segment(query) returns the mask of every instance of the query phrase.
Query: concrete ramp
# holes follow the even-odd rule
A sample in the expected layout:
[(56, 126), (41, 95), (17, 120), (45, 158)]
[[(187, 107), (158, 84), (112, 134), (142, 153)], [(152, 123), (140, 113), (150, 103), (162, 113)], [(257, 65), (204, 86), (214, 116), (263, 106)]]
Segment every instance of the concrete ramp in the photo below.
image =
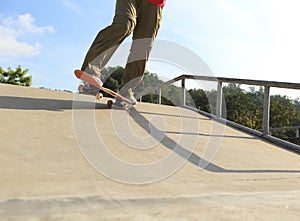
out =
[(141, 103), (129, 111), (117, 109), (106, 109), (106, 99), (97, 102), (90, 96), (0, 84), (0, 220), (161, 220), (298, 220), (300, 216), (300, 156), (255, 137), (218, 123), (196, 113), (181, 108)]

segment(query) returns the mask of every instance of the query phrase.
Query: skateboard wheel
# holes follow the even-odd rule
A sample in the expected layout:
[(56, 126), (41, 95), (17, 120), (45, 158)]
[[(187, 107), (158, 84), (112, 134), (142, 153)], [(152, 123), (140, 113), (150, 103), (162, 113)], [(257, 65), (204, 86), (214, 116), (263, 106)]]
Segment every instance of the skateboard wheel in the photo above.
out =
[(103, 98), (103, 94), (99, 92), (98, 92), (96, 96), (96, 99), (99, 100)]
[(112, 108), (113, 102), (112, 100), (108, 100), (107, 102), (107, 106), (110, 108)]
[(78, 91), (81, 93), (85, 92), (84, 91), (84, 86), (83, 85), (79, 85), (78, 87)]

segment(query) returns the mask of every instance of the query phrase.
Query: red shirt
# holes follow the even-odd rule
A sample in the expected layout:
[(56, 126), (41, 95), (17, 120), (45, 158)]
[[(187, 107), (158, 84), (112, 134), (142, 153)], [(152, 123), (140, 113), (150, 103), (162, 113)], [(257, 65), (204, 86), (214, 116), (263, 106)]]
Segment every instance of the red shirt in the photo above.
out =
[(148, 0), (148, 2), (149, 2), (162, 7), (165, 5), (166, 0)]

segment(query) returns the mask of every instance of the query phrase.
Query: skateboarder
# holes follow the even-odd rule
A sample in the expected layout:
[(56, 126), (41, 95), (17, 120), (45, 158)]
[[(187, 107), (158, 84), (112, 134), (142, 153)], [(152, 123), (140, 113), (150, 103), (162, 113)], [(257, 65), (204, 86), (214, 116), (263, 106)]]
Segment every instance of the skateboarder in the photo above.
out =
[(82, 66), (81, 70), (101, 80), (101, 71), (105, 66), (117, 48), (123, 41), (127, 37), (133, 32), (133, 41), (123, 77), (119, 93), (130, 100), (135, 104), (137, 103), (133, 90), (141, 81), (143, 77), (147, 60), (159, 28), (162, 15), (162, 10), (166, 0), (116, 0), (116, 4), (115, 13), (112, 24), (99, 32), (87, 53)]
[(133, 33), (133, 41), (130, 52), (122, 79), (122, 84), (119, 93), (129, 99), (134, 103), (137, 103), (133, 90), (142, 80), (149, 55), (159, 28), (162, 15), (162, 10), (166, 0), (116, 0), (115, 15), (112, 24), (99, 32), (92, 44), (85, 57), (81, 70), (101, 80), (101, 71), (105, 66), (113, 54), (126, 37)]

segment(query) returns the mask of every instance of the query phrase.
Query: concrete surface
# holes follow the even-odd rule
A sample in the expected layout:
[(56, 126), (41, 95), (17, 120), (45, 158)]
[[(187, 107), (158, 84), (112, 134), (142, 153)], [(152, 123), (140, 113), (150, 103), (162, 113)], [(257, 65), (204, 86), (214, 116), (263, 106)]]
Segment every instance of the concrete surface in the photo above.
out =
[[(298, 220), (300, 216), (300, 156), (234, 129), (217, 124), (198, 114), (178, 108), (141, 103), (128, 112), (123, 110), (112, 110), (105, 108), (106, 98), (95, 105), (92, 96), (80, 96), (70, 93), (20, 87), (0, 84), (0, 220)], [(89, 134), (95, 133), (105, 148), (100, 153), (93, 151), (95, 139), (90, 139)], [(115, 159), (128, 163), (118, 168), (114, 163)], [(132, 137), (126, 141), (128, 131), (123, 134), (129, 124)], [(118, 126), (124, 119), (128, 124)], [(109, 158), (108, 153), (115, 158)], [(136, 139), (141, 141), (132, 143)]]

